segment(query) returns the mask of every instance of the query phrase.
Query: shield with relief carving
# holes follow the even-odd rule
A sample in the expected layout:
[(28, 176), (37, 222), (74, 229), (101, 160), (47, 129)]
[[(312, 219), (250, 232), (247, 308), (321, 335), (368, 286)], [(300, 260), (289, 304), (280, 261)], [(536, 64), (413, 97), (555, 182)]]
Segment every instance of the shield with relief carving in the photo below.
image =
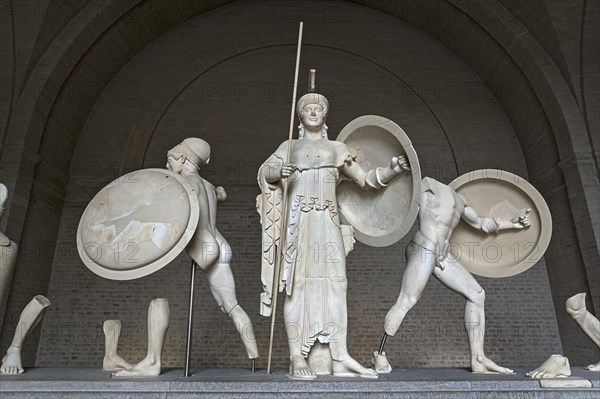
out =
[(458, 224), (451, 237), (450, 244), (450, 251), (453, 257), (472, 273), (485, 277), (493, 277), (497, 278), (513, 276), (523, 272), (535, 265), (541, 258), (548, 247), (552, 233), (552, 218), (545, 200), (535, 188), (523, 178), (506, 171), (491, 169), (484, 169), (466, 173), (453, 181), (448, 185), (464, 197), (469, 206), (473, 208), (481, 218), (492, 220), (496, 223), (509, 221), (517, 222), (519, 216), (527, 214), (531, 226), (520, 229), (503, 229), (495, 233), (488, 234), (473, 228), (462, 222)]
[(337, 193), (338, 201), (343, 221), (354, 226), (356, 239), (370, 246), (383, 247), (396, 243), (406, 235), (416, 220), (419, 207), (421, 176), (418, 158), (410, 140), (404, 131), (394, 122), (381, 116), (365, 115), (350, 122), (340, 133), (337, 140), (345, 143), (365, 170), (369, 170), (390, 166), (392, 157), (400, 155), (406, 156), (411, 166), (411, 172), (403, 172), (391, 180), (388, 186), (377, 190), (364, 190), (352, 182), (344, 181), (338, 186)]
[(79, 254), (85, 265), (94, 273), (105, 278), (115, 280), (128, 280), (140, 278), (155, 272), (165, 266), (182, 252), (191, 239), (197, 227), (199, 218), (198, 198), (191, 184), (181, 176), (166, 169), (144, 169), (129, 173), (110, 183), (97, 194), (88, 205), (81, 218), (77, 233), (77, 245)]

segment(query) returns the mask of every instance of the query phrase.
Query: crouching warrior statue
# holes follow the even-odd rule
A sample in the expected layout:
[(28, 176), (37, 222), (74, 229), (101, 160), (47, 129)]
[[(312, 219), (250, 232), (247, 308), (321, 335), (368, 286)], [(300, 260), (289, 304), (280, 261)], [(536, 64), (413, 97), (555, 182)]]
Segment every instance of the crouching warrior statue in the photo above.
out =
[(220, 308), (234, 323), (242, 339), (249, 358), (254, 359), (259, 356), (250, 318), (237, 302), (234, 280), (230, 265), (232, 257), (231, 248), (216, 226), (217, 203), (226, 200), (225, 190), (221, 187), (216, 187), (200, 176), (200, 169), (210, 162), (210, 145), (200, 138), (188, 138), (167, 152), (166, 163), (167, 169), (145, 169), (132, 172), (114, 181), (101, 190), (91, 201), (81, 218), (77, 235), (79, 254), (86, 266), (93, 272), (105, 278), (115, 280), (129, 280), (144, 277), (165, 267), (184, 250), (206, 274), (211, 292)]

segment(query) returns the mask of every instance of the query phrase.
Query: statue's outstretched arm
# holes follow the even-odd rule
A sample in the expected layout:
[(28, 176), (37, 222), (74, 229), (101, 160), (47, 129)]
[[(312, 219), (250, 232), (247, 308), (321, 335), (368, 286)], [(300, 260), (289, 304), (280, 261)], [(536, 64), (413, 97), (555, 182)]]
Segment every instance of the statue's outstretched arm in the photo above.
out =
[(512, 229), (522, 229), (530, 226), (529, 213), (531, 209), (527, 209), (520, 214), (511, 219), (507, 219), (497, 218), (490, 216), (484, 218), (480, 217), (474, 209), (467, 204), (465, 204), (465, 209), (463, 213), (462, 218), (467, 224), (476, 229), (481, 230), (488, 234), (492, 233), (496, 233), (501, 230)]
[(372, 170), (367, 171), (357, 162), (351, 157), (348, 158), (342, 167), (342, 171), (347, 177), (351, 179), (362, 188), (366, 190), (371, 189), (379, 189), (387, 185), (388, 182), (394, 177), (404, 171), (411, 171), (410, 166), (406, 157), (402, 155), (392, 158), (390, 166), (384, 168), (380, 167)]

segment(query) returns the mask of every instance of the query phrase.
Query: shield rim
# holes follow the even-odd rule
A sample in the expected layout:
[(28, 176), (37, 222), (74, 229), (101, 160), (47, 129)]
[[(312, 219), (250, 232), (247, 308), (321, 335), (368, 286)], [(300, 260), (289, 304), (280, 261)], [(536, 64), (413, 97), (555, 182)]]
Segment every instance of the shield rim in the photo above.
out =
[(496, 169), (480, 169), (474, 171), (465, 173), (452, 181), (449, 186), (457, 192), (460, 187), (475, 180), (484, 179), (493, 179), (505, 181), (511, 183), (527, 194), (534, 204), (539, 212), (541, 224), (539, 238), (537, 244), (540, 250), (536, 251), (536, 255), (525, 259), (517, 263), (511, 267), (507, 267), (500, 269), (485, 269), (470, 263), (460, 262), (468, 271), (479, 276), (490, 278), (502, 278), (514, 276), (524, 272), (536, 265), (545, 254), (551, 240), (553, 224), (551, 214), (548, 206), (544, 198), (535, 187), (525, 179), (519, 176), (507, 171)]
[[(155, 168), (148, 168), (130, 172), (112, 181), (102, 188), (92, 199), (88, 204), (81, 217), (78, 225), (76, 245), (80, 258), (88, 269), (98, 276), (108, 279), (121, 281), (138, 279), (154, 273), (166, 266), (182, 252), (190, 241), (193, 236), (198, 225), (200, 212), (198, 199), (192, 185), (182, 176), (167, 169)], [(160, 258), (146, 265), (136, 269), (120, 271), (108, 269), (92, 261), (85, 252), (81, 237), (82, 227), (82, 223), (90, 205), (103, 190), (115, 182), (135, 173), (152, 171), (153, 172), (157, 171), (172, 177), (181, 184), (188, 196), (190, 204), (190, 216), (184, 232), (177, 243), (173, 247)]]
[(342, 222), (354, 226), (354, 237), (359, 241), (367, 245), (374, 247), (385, 247), (396, 243), (406, 236), (414, 224), (418, 216), (421, 190), (421, 172), (418, 157), (410, 139), (404, 130), (392, 120), (388, 118), (376, 115), (364, 115), (354, 119), (345, 126), (339, 134), (335, 141), (345, 142), (346, 139), (359, 128), (371, 125), (381, 127), (393, 135), (398, 141), (405, 151), (412, 169), (411, 173), (413, 177), (411, 204), (405, 218), (404, 222), (390, 233), (382, 236), (371, 236), (363, 232), (358, 227), (353, 225), (344, 214), (343, 206), (340, 205), (340, 215)]

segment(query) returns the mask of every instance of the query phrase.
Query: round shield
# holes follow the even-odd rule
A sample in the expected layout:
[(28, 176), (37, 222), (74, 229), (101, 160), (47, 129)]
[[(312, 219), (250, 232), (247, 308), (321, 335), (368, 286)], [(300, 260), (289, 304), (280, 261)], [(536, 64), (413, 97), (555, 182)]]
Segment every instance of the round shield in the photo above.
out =
[(357, 118), (344, 127), (337, 139), (345, 143), (365, 170), (372, 170), (377, 168), (390, 166), (392, 157), (405, 154), (410, 164), (411, 171), (402, 173), (391, 180), (389, 186), (376, 190), (364, 190), (352, 182), (344, 181), (338, 187), (337, 192), (339, 205), (343, 221), (354, 226), (356, 239), (370, 246), (381, 247), (393, 244), (405, 236), (415, 222), (419, 207), (421, 176), (418, 158), (410, 140), (404, 131), (395, 122), (380, 116), (366, 115)]
[(505, 229), (489, 235), (460, 222), (451, 236), (451, 255), (471, 272), (480, 276), (498, 278), (516, 275), (532, 267), (543, 255), (549, 244), (552, 232), (552, 220), (547, 204), (539, 192), (523, 178), (508, 172), (494, 169), (483, 169), (462, 175), (448, 185), (464, 197), (468, 204), (483, 218), (489, 217), (498, 220), (517, 220), (518, 216), (528, 214), (531, 226), (520, 229)]
[(195, 232), (199, 218), (198, 198), (191, 184), (178, 174), (165, 169), (144, 169), (129, 173), (110, 183), (97, 194), (88, 205), (81, 218), (77, 233), (77, 245), (79, 254), (84, 263), (91, 271), (104, 278), (115, 280), (129, 280), (143, 277), (159, 270), (175, 258), (187, 245)]

